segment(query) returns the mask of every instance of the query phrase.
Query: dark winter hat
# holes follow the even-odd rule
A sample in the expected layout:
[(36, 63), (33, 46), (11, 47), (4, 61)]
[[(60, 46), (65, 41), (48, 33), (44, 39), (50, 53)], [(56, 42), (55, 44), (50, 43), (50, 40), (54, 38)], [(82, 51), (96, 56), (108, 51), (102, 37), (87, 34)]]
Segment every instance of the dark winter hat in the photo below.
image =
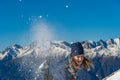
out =
[(76, 42), (76, 43), (71, 44), (71, 56), (74, 56), (84, 54), (84, 50), (82, 44), (80, 42)]

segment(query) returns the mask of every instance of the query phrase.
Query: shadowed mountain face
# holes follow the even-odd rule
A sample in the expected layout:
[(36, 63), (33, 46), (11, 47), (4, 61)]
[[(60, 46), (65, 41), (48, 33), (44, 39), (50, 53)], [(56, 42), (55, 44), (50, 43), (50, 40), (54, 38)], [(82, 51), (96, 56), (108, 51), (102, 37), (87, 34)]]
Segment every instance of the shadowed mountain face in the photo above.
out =
[[(22, 47), (21, 46), (16, 44), (7, 48), (2, 52), (0, 54), (0, 80), (67, 80), (65, 69), (65, 64), (67, 64), (68, 58), (70, 54), (70, 43), (63, 41), (56, 41), (52, 42), (49, 42), (48, 47), (43, 49), (41, 46), (37, 46), (38, 43), (32, 43), (30, 46)], [(120, 39), (118, 38), (114, 39), (109, 39), (106, 41), (101, 40), (97, 42), (91, 41), (85, 41), (81, 42), (84, 48), (85, 52), (85, 56), (94, 62), (95, 68), (88, 72), (85, 70), (84, 69), (79, 71), (79, 80), (100, 80), (109, 75), (120, 68), (120, 63), (119, 65), (120, 59)]]

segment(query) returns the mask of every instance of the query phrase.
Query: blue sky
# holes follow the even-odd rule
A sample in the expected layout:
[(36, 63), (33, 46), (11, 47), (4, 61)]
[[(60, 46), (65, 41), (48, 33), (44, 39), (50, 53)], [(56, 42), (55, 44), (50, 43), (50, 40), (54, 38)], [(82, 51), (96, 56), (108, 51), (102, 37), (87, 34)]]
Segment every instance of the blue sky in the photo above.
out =
[(42, 19), (49, 23), (53, 25), (55, 30), (56, 34), (58, 34), (58, 40), (63, 40), (71, 42), (71, 41), (75, 41), (92, 40), (97, 41), (100, 39), (107, 40), (105, 39), (114, 38), (120, 37), (120, 11), (120, 1), (118, 0), (0, 0), (0, 50), (2, 50), (8, 46), (13, 44), (18, 43), (16, 44), (26, 45), (30, 43), (29, 38), (27, 35), (28, 34), (31, 27), (31, 18), (37, 18), (38, 16), (42, 16), (41, 20)]

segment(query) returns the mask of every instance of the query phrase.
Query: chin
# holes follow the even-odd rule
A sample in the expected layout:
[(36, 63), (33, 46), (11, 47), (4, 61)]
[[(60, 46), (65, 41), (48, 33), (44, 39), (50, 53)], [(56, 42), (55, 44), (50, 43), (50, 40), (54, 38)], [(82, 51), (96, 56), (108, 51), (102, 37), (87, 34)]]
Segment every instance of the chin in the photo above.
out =
[(81, 65), (83, 63), (79, 62), (77, 64)]

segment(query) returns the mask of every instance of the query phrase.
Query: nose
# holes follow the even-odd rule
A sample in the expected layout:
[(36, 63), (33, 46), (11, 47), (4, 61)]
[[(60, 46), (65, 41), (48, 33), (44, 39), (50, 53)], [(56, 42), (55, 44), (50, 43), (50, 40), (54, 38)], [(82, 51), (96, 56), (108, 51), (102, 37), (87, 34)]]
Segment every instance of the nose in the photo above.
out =
[(82, 57), (79, 57), (78, 60), (81, 61), (82, 59)]

